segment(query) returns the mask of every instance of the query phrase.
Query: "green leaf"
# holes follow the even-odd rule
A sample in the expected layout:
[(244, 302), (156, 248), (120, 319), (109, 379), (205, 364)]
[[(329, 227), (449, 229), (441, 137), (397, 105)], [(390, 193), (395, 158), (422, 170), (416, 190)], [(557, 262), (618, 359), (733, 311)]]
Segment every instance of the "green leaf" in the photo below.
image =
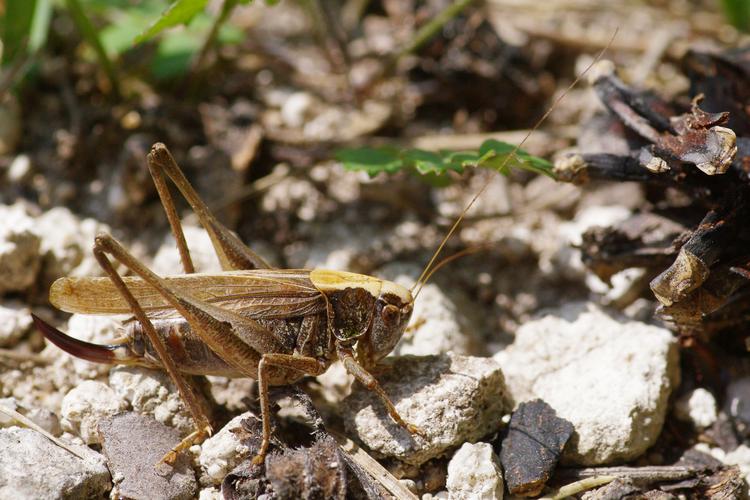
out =
[[(401, 151), (389, 147), (346, 149), (336, 152), (336, 158), (343, 163), (346, 169), (365, 171), (372, 177), (381, 172), (392, 173), (403, 169), (425, 177), (431, 184), (444, 185), (451, 180), (445, 174), (450, 171), (461, 173), (467, 167), (480, 167), (494, 169), (504, 175), (508, 174), (512, 167), (552, 177), (552, 164), (545, 159), (531, 155), (523, 150), (517, 150), (514, 145), (494, 140), (486, 140), (477, 151), (455, 151), (443, 150), (439, 152), (411, 149)], [(508, 157), (515, 151), (514, 157)]]
[(412, 149), (404, 152), (402, 158), (405, 163), (413, 166), (422, 175), (431, 174), (442, 175), (447, 169), (442, 157), (439, 153), (432, 152), (416, 149)]
[[(151, 23), (154, 18), (160, 14), (164, 7), (165, 2), (149, 0), (131, 6), (111, 7), (107, 9), (102, 8), (102, 17), (107, 17), (108, 25), (100, 31), (100, 39), (108, 55), (119, 55), (131, 49), (135, 46), (134, 40), (143, 32), (143, 27)], [(87, 7), (96, 10), (95, 8), (101, 0), (87, 0)], [(105, 0), (110, 2), (113, 0)]]
[(165, 29), (190, 22), (197, 14), (204, 10), (208, 0), (175, 0), (149, 28), (136, 38), (134, 43), (138, 44), (148, 40), (160, 33)]
[(46, 42), (52, 15), (52, 0), (36, 0), (36, 5), (33, 16), (29, 37), (29, 43), (28, 47), (31, 52), (35, 53), (44, 46)]
[(13, 60), (20, 54), (27, 49), (30, 42), (31, 29), (37, 2), (34, 0), (7, 0), (5, 7), (5, 14), (2, 19), (2, 30), (1, 34), (2, 42), (2, 61), (5, 63)]
[(737, 28), (746, 32), (750, 30), (750, 2), (747, 0), (722, 0), (721, 3), (724, 13), (728, 20)]
[(171, 33), (159, 42), (156, 53), (152, 62), (152, 72), (155, 78), (162, 80), (173, 78), (185, 74), (189, 69), (193, 55), (200, 49), (202, 43), (202, 39), (190, 33), (182, 32), (177, 33)]
[(341, 161), (346, 169), (354, 171), (365, 171), (372, 177), (381, 172), (393, 173), (403, 169), (404, 164), (399, 155), (399, 151), (392, 148), (357, 148), (355, 149), (341, 149), (336, 152), (335, 157), (339, 161)]

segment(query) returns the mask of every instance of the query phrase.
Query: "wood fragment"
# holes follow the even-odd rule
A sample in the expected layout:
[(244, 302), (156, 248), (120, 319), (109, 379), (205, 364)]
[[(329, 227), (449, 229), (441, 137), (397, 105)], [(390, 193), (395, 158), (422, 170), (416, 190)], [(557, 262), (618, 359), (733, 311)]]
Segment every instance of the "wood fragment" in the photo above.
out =
[(562, 500), (577, 494), (609, 483), (615, 480), (616, 476), (605, 476), (596, 476), (588, 477), (562, 487), (548, 495), (539, 498), (541, 500)]
[(418, 500), (418, 497), (406, 488), (381, 465), (365, 451), (348, 438), (336, 432), (331, 432), (331, 434), (336, 440), (341, 448), (353, 458), (355, 462), (369, 473), (374, 478), (379, 482), (391, 493), (397, 498), (401, 499)]
[(511, 416), (507, 436), (503, 439), (500, 457), (504, 472), (504, 477), (508, 490), (513, 494), (524, 496), (534, 496), (540, 493), (556, 467), (563, 449), (574, 430), (573, 425), (568, 421), (557, 416), (555, 410), (542, 400), (538, 399), (528, 402), (521, 403)]

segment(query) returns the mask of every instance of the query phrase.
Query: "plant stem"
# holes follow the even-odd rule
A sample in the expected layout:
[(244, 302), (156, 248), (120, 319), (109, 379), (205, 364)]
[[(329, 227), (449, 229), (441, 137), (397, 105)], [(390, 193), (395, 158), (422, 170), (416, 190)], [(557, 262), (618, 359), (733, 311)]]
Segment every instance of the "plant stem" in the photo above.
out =
[(227, 20), (238, 3), (238, 0), (224, 0), (220, 11), (214, 20), (209, 32), (206, 37), (199, 53), (192, 66), (192, 71), (194, 72), (198, 70), (204, 65), (206, 57), (211, 49), (215, 44), (220, 30), (222, 26)]
[(66, 5), (82, 37), (91, 45), (95, 52), (96, 56), (110, 83), (113, 94), (118, 97), (120, 96), (119, 84), (119, 80), (112, 62), (108, 56), (102, 44), (97, 30), (87, 16), (84, 9), (79, 0), (65, 0)]
[(440, 31), (444, 25), (456, 16), (473, 2), (473, 0), (455, 0), (454, 2), (439, 13), (429, 22), (417, 31), (417, 32), (401, 51), (397, 53), (395, 59), (397, 60), (406, 55), (415, 52)]

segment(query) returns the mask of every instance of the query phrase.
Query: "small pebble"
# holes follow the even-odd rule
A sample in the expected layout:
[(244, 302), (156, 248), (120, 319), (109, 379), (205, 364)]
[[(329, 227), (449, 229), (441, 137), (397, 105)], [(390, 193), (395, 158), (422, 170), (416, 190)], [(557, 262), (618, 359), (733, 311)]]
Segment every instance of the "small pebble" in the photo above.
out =
[(376, 395), (356, 382), (351, 395), (342, 402), (341, 411), (347, 431), (361, 441), (376, 454), (393, 457), (410, 464), (419, 465), (462, 443), (479, 439), (499, 429), (502, 417), (510, 408), (502, 371), (499, 365), (490, 358), (469, 357), (449, 353), (439, 356), (405, 356), (388, 358), (381, 364), (382, 372), (377, 378), (403, 418), (423, 431), (425, 437), (410, 433), (392, 420)]
[(31, 310), (20, 302), (16, 301), (6, 301), (0, 305), (0, 347), (13, 347), (30, 329), (32, 325)]
[(37, 432), (29, 429), (13, 427), (0, 430), (0, 498), (16, 500), (103, 498), (111, 488), (110, 474), (101, 455), (85, 447), (75, 446), (76, 450), (88, 459), (83, 460), (55, 444)]
[(256, 418), (250, 413), (245, 413), (234, 418), (215, 434), (201, 445), (201, 450), (198, 460), (204, 475), (201, 479), (201, 483), (219, 485), (226, 475), (244, 459), (248, 456), (249, 449), (240, 443), (236, 435), (232, 430), (241, 429), (241, 421), (246, 418)]
[(679, 350), (672, 333), (667, 329), (631, 320), (594, 304), (570, 303), (547, 313), (544, 317), (526, 323), (518, 329), (514, 343), (494, 356), (503, 368), (512, 397), (518, 402), (540, 398), (556, 410), (558, 416), (571, 422), (576, 430), (574, 436), (564, 452), (563, 462), (592, 466), (633, 459), (643, 453), (656, 441), (667, 413), (670, 393), (679, 383)]
[(97, 444), (101, 442), (98, 430), (99, 422), (106, 417), (114, 415), (126, 409), (128, 404), (108, 386), (101, 382), (89, 380), (82, 383), (67, 393), (62, 402), (61, 411), (61, 423), (63, 430), (79, 435), (86, 444)]
[(677, 417), (686, 422), (690, 422), (698, 429), (704, 429), (710, 427), (717, 420), (717, 405), (716, 400), (712, 393), (703, 388), (697, 388), (685, 394), (676, 401), (675, 408), (675, 413)]
[(502, 500), (504, 488), (503, 477), (499, 460), (488, 443), (465, 443), (454, 455), (448, 465), (447, 487), (450, 500)]
[(35, 231), (36, 223), (26, 212), (21, 203), (10, 206), (0, 204), (0, 295), (10, 292), (17, 292), (24, 291), (33, 284), (40, 269), (40, 237)]
[(186, 435), (194, 430), (194, 424), (189, 412), (182, 401), (178, 392), (165, 372), (134, 366), (118, 366), (111, 369), (109, 377), (109, 385), (119, 397), (130, 403), (135, 412), (152, 415), (160, 423), (176, 428), (182, 435)]

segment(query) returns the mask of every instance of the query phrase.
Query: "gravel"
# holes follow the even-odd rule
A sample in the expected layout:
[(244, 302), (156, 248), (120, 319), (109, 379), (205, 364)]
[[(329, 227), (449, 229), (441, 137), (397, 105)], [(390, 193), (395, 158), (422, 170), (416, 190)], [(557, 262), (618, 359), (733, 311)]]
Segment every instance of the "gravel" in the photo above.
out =
[(468, 441), (474, 441), (499, 430), (503, 416), (511, 407), (500, 366), (490, 358), (468, 357), (449, 353), (437, 356), (406, 356), (386, 358), (382, 372), (377, 378), (403, 418), (408, 422), (417, 426), (424, 432), (424, 437), (411, 434), (393, 421), (376, 395), (359, 384), (355, 384), (351, 395), (342, 402), (342, 415), (348, 434), (357, 438), (378, 455), (392, 457), (416, 466)]
[(32, 430), (13, 427), (0, 430), (0, 473), (0, 499), (29, 500), (58, 498), (65, 499), (100, 498), (111, 489), (110, 474), (101, 455), (82, 447), (75, 447), (88, 458), (84, 461), (56, 445), (40, 434)]
[(688, 422), (692, 423), (695, 428), (700, 429), (704, 429), (710, 427), (717, 420), (717, 403), (715, 398), (712, 393), (703, 388), (697, 388), (680, 397), (675, 404), (675, 415), (682, 420)]
[(252, 413), (245, 413), (234, 418), (213, 436), (201, 444), (198, 460), (202, 471), (201, 484), (210, 484), (219, 485), (226, 475), (244, 459), (248, 456), (249, 449), (240, 443), (234, 431), (241, 427), (241, 421), (246, 418), (255, 418)]
[(61, 407), (61, 423), (63, 430), (79, 436), (87, 444), (97, 444), (101, 442), (98, 430), (99, 422), (105, 418), (116, 414), (126, 409), (128, 405), (118, 394), (105, 384), (97, 381), (90, 380), (83, 382), (65, 395)]
[(30, 330), (32, 323), (31, 314), (31, 310), (18, 301), (10, 300), (0, 304), (0, 347), (12, 347)]
[(196, 429), (189, 412), (182, 401), (177, 390), (165, 372), (134, 366), (118, 366), (111, 369), (109, 377), (109, 385), (119, 397), (128, 402), (136, 412), (153, 416), (157, 422), (176, 428), (183, 435), (187, 435)]
[(632, 321), (591, 304), (572, 303), (550, 312), (542, 318), (526, 323), (519, 329), (514, 344), (494, 356), (503, 368), (511, 394), (517, 403), (540, 397), (556, 410), (558, 415), (574, 424), (575, 431), (563, 457), (563, 461), (584, 465), (599, 465), (636, 458), (654, 443), (661, 430), (667, 410), (670, 392), (679, 382), (679, 363), (677, 343), (669, 331), (660, 327)]
[(44, 213), (36, 219), (34, 231), (42, 238), (40, 250), (43, 258), (42, 278), (45, 291), (55, 279), (65, 276), (94, 276), (103, 274), (91, 250), (93, 246), (95, 237), (99, 232), (110, 232), (110, 228), (105, 224), (90, 218), (80, 218), (65, 207), (56, 207)]
[(498, 457), (494, 453), (491, 444), (479, 442), (474, 444), (465, 442), (453, 456), (448, 465), (447, 487), (450, 500), (502, 500), (504, 487), (502, 471)]
[(35, 231), (35, 221), (29, 216), (21, 203), (17, 203), (11, 206), (0, 205), (0, 295), (15, 292), (25, 291), (33, 284), (40, 269), (40, 249), (41, 241), (40, 237)]

